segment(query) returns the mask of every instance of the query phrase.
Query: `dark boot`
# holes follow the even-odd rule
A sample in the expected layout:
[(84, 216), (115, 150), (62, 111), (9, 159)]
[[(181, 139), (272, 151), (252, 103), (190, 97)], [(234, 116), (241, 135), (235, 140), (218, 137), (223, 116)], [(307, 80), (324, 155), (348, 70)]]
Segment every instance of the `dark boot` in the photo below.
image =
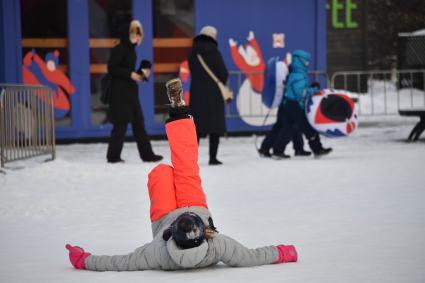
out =
[(322, 148), (316, 152), (314, 152), (314, 155), (317, 159), (317, 157), (321, 157), (321, 156), (329, 154), (332, 150), (332, 148)]
[(309, 137), (308, 138), (309, 145), (313, 153), (316, 154), (316, 152), (318, 152), (323, 148), (320, 139), (319, 134), (315, 133), (315, 134)]
[(134, 137), (135, 137), (140, 158), (145, 162), (156, 162), (161, 160), (164, 158), (160, 155), (156, 155), (153, 151), (151, 143), (149, 138), (145, 130), (143, 121), (137, 121), (133, 123), (132, 124)]
[(113, 124), (113, 128), (112, 129), (107, 151), (107, 161), (110, 163), (114, 163), (121, 162), (122, 160), (120, 156), (122, 151), (125, 136), (127, 128), (127, 124), (125, 123), (123, 124)]
[(216, 159), (211, 160), (210, 158), (209, 163), (209, 165), (222, 165), (223, 163), (217, 159)]
[(259, 150), (258, 148), (258, 152), (260, 156), (260, 157), (269, 158), (273, 157), (272, 156), (269, 151), (266, 150), (262, 148), (260, 148)]
[(310, 156), (311, 154), (311, 152), (310, 151), (306, 151), (303, 149), (301, 150), (296, 150), (295, 152), (295, 156)]
[(310, 147), (312, 150), (315, 157), (318, 157), (329, 154), (332, 150), (332, 148), (324, 148), (321, 143), (320, 139), (319, 134), (315, 134), (309, 138), (308, 139)]
[(157, 162), (163, 159), (163, 156), (159, 155), (153, 154), (152, 155), (145, 157), (142, 159), (144, 162)]

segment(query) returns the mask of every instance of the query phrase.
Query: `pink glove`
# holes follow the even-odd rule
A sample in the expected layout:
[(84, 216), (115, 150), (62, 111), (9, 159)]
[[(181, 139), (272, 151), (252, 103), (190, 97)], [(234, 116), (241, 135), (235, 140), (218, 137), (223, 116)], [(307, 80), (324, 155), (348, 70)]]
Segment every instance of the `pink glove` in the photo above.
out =
[(297, 262), (297, 256), (298, 258), (297, 252), (294, 246), (292, 245), (286, 245), (288, 246), (283, 245), (279, 245), (276, 247), (278, 250), (279, 256), (277, 261), (274, 263), (282, 263), (293, 262)]
[(85, 263), (85, 259), (89, 256), (91, 255), (91, 254), (84, 251), (85, 250), (77, 246), (73, 246), (67, 243), (66, 248), (69, 252), (69, 258), (71, 263), (74, 267), (76, 269), (86, 269)]

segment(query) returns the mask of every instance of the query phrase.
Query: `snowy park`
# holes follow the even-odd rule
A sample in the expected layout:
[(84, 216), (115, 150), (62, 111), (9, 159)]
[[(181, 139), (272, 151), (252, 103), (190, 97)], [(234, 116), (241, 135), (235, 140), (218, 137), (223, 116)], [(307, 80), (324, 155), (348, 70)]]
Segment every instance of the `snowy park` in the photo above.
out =
[(425, 283), (425, 0), (305, 0), (301, 1), (191, 0), (0, 0), (0, 193), (0, 283), (155, 283), (222, 283), (281, 282), (296, 283)]
[[(423, 282), (425, 278), (424, 264), (425, 260), (425, 179), (424, 170), (425, 150), (423, 138), (415, 143), (406, 143), (406, 138), (417, 119), (394, 116), (361, 117), (360, 128), (346, 139), (323, 139), (324, 146), (332, 146), (334, 150), (330, 155), (317, 159), (310, 157), (295, 157), (285, 160), (275, 160), (259, 157), (254, 146), (255, 136), (223, 138), (219, 157), (225, 165), (216, 167), (207, 165), (208, 143), (202, 139), (200, 145), (200, 172), (209, 207), (219, 232), (234, 238), (249, 248), (281, 244), (294, 244), (298, 252), (298, 262), (247, 268), (232, 268), (221, 264), (205, 269), (173, 271), (99, 272), (72, 269), (65, 246), (67, 242), (81, 247), (94, 254), (126, 254), (152, 240), (149, 215), (149, 199), (146, 186), (148, 173), (157, 164), (140, 162), (135, 143), (127, 143), (122, 154), (126, 163), (112, 165), (105, 162), (106, 144), (78, 144), (57, 146), (57, 159), (45, 163), (46, 156), (8, 164), (0, 176), (0, 248), (2, 255), (0, 262), (0, 282), (169, 282), (310, 282)], [(164, 163), (170, 163), (168, 142), (164, 140), (152, 142), (158, 153), (165, 156)], [(293, 155), (291, 145), (286, 152)]]

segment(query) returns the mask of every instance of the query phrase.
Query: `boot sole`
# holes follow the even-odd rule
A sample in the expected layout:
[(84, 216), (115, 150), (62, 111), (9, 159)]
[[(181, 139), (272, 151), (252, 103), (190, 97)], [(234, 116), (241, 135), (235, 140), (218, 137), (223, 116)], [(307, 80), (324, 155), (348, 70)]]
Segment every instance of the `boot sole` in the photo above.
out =
[(273, 155), (270, 157), (274, 160), (279, 160), (290, 159), (290, 156), (286, 157), (276, 156), (277, 155)]

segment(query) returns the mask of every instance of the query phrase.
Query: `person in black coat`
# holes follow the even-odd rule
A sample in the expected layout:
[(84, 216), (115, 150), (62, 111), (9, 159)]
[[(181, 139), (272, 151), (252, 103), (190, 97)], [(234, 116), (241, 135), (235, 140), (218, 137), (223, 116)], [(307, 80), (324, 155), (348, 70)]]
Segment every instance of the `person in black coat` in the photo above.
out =
[(144, 122), (144, 118), (138, 95), (138, 82), (146, 81), (150, 73), (150, 68), (141, 68), (139, 72), (135, 72), (136, 55), (135, 46), (140, 44), (143, 38), (143, 29), (140, 22), (134, 20), (129, 24), (121, 27), (121, 34), (120, 43), (112, 49), (112, 53), (108, 62), (108, 73), (112, 75), (111, 92), (111, 96), (109, 106), (109, 118), (113, 126), (107, 152), (107, 161), (111, 163), (124, 162), (121, 158), (121, 153), (127, 129), (128, 123), (131, 123), (133, 132), (137, 145), (140, 157), (144, 161), (158, 161), (162, 159), (162, 156), (154, 154), (150, 141), (145, 129)]
[(193, 39), (193, 46), (188, 58), (191, 75), (190, 96), (190, 102), (189, 106), (195, 122), (198, 138), (209, 135), (209, 165), (216, 165), (223, 164), (217, 158), (218, 147), (220, 135), (224, 134), (226, 130), (225, 119), (225, 110), (223, 98), (216, 82), (210, 77), (201, 64), (197, 56), (199, 53), (207, 65), (220, 81), (226, 84), (228, 76), (228, 72), (218, 48), (216, 38), (217, 32), (215, 28), (211, 26), (206, 26), (201, 29), (200, 34)]

